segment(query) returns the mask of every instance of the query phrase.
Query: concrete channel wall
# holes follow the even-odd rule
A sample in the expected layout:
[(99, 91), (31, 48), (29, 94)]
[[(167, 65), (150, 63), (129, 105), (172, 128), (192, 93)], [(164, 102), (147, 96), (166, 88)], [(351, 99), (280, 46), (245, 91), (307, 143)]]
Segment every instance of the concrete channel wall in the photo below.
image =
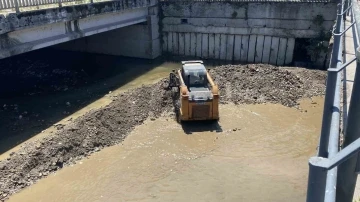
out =
[[(216, 59), (238, 61), (250, 63), (268, 63), (278, 65), (286, 65), (292, 63), (295, 45), (298, 39), (315, 39), (308, 49), (310, 50), (308, 54), (312, 55), (317, 51), (317, 55), (313, 62), (320, 65), (324, 64), (325, 57), (327, 52), (327, 44), (318, 42), (329, 40), (323, 36), (329, 33), (333, 26), (336, 15), (336, 3), (331, 3), (327, 2), (323, 3), (277, 2), (218, 2), (162, 1), (160, 4), (161, 11), (160, 24), (162, 31), (162, 49), (164, 54), (176, 55), (193, 56), (208, 59)], [(318, 44), (325, 44), (323, 48)]]

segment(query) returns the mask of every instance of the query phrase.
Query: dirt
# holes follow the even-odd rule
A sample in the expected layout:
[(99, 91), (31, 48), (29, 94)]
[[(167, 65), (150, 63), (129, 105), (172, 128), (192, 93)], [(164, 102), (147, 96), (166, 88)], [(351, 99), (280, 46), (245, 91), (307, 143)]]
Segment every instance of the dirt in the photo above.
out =
[[(221, 103), (233, 102), (236, 104), (249, 104), (269, 102), (274, 103), (280, 103), (286, 106), (292, 107), (296, 105), (299, 98), (316, 96), (324, 93), (325, 76), (324, 72), (315, 70), (308, 70), (296, 68), (282, 68), (266, 65), (245, 65), (240, 68), (235, 65), (226, 65), (210, 71), (218, 85), (221, 91)], [(222, 71), (218, 71), (221, 67)]]
[[(11, 154), (7, 159), (0, 162), (0, 200), (5, 200), (13, 194), (54, 172), (79, 160), (101, 150), (102, 148), (120, 143), (136, 126), (140, 125), (148, 118), (157, 119), (164, 111), (174, 112), (173, 102), (170, 91), (163, 90), (169, 80), (165, 78), (155, 84), (145, 86), (125, 92), (116, 97), (111, 104), (98, 110), (93, 110), (75, 120), (70, 124), (63, 127), (56, 133), (35, 142), (29, 143), (21, 148), (18, 152)], [(324, 95), (326, 72), (296, 68), (281, 68), (268, 65), (225, 65), (214, 68), (210, 71), (216, 83), (218, 83), (221, 96), (221, 103), (233, 102), (237, 104), (276, 103), (291, 107), (297, 106), (297, 101), (301, 98)]]

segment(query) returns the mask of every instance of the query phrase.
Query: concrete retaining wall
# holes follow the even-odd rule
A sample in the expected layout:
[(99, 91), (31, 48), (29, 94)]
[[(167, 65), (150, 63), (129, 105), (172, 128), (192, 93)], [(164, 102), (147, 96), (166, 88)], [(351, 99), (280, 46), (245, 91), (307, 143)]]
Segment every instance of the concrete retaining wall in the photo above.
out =
[[(336, 15), (336, 3), (307, 3), (293, 2), (289, 3), (267, 2), (262, 3), (242, 2), (194, 2), (180, 1), (178, 2), (162, 2), (160, 6), (161, 10), (162, 48), (163, 52), (172, 55), (186, 55), (212, 59), (230, 60), (248, 62), (260, 62), (280, 65), (292, 63), (295, 44), (296, 39), (301, 38), (317, 39), (318, 41), (329, 40), (323, 37), (332, 29)], [(314, 61), (314, 64), (323, 64), (323, 61)], [(317, 60), (323, 60), (326, 58), (322, 57)], [(314, 45), (319, 44), (315, 42)]]
[(163, 41), (163, 51), (175, 55), (200, 57), (206, 59), (214, 59), (239, 61), (249, 63), (265, 63), (279, 65), (290, 64), (293, 59), (293, 53), (295, 42), (294, 38), (275, 37), (259, 35), (244, 35), (222, 34), (185, 33), (167, 32), (163, 34), (164, 43)]

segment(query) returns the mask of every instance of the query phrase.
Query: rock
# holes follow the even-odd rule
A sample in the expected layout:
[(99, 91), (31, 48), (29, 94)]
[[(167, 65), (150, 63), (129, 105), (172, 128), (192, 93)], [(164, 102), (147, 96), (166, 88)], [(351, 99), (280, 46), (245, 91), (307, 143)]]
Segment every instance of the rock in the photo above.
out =
[(63, 164), (64, 160), (63, 161), (63, 157), (60, 157), (57, 162), (61, 164)]

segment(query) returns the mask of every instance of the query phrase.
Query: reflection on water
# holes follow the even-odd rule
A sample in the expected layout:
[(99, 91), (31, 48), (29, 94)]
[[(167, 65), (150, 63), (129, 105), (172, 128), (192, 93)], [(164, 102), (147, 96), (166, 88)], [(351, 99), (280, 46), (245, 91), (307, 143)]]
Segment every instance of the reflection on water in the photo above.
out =
[(74, 166), (65, 168), (17, 194), (11, 197), (9, 201), (47, 201), (75, 201), (79, 202), (104, 201), (204, 201), (217, 201), (296, 202), (304, 201), (305, 197), (308, 166), (307, 161), (310, 156), (314, 154), (320, 130), (323, 98), (316, 98), (314, 102), (307, 100), (302, 101), (300, 106), (304, 111), (273, 104), (251, 105), (221, 105), (220, 111), (221, 117), (219, 124), (222, 130), (212, 130), (213, 126), (189, 124), (187, 129), (194, 131), (188, 135), (183, 127), (168, 117), (163, 117), (154, 121), (148, 121), (134, 130), (122, 144), (107, 148)]
[[(55, 124), (66, 124), (90, 110), (106, 105), (111, 102), (112, 97), (123, 91), (146, 84), (150, 84), (168, 76), (172, 69), (177, 69), (182, 64), (177, 61), (168, 62), (161, 58), (154, 60), (149, 60), (106, 55), (54, 50), (48, 49), (42, 49), (0, 61), (0, 83), (4, 81), (0, 96), (0, 159), (7, 158), (9, 153), (15, 150), (24, 142), (42, 137), (56, 131)], [(206, 67), (212, 68), (211, 64)]]

